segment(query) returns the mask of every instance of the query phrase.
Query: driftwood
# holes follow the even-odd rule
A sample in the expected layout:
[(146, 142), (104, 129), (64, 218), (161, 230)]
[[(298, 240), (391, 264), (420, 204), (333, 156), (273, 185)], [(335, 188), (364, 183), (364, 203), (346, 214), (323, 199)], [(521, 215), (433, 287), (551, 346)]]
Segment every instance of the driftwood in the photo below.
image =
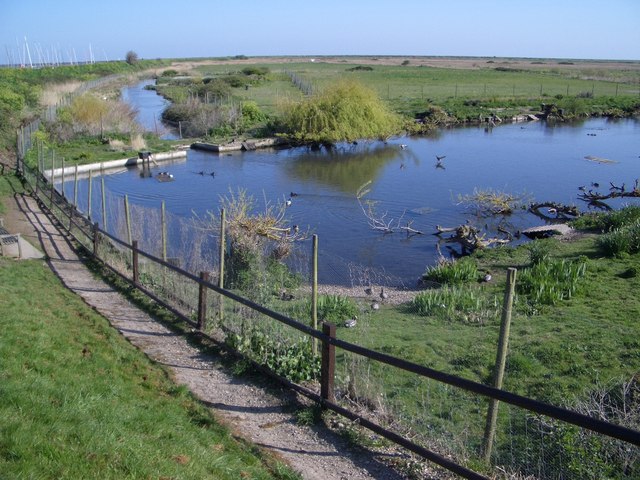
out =
[(452, 233), (454, 234), (445, 240), (447, 242), (456, 242), (460, 244), (465, 251), (473, 251), (477, 249), (482, 249), (490, 246), (494, 244), (505, 244), (510, 242), (510, 239), (488, 238), (484, 235), (479, 233), (478, 229), (470, 225), (461, 225), (457, 227), (442, 227), (437, 224), (435, 235), (440, 235), (443, 233)]
[(616, 198), (640, 198), (640, 184), (639, 186), (640, 179), (636, 179), (633, 188), (628, 191), (625, 184), (618, 186), (611, 182), (610, 185), (609, 193), (606, 194), (591, 190), (587, 191), (582, 191), (578, 196), (581, 200), (593, 203), (603, 202), (605, 200)]
[[(542, 202), (540, 203), (534, 203), (530, 204), (529, 209), (530, 212), (539, 217), (545, 219), (559, 219), (557, 218), (568, 219), (575, 218), (581, 215), (576, 206), (569, 206), (554, 202)], [(545, 212), (541, 211), (546, 208)]]

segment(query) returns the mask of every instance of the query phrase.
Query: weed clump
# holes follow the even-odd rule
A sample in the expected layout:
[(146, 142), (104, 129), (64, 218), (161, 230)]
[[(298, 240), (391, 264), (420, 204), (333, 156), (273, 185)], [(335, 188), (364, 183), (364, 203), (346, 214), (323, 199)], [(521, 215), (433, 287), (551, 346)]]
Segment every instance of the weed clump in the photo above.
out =
[(474, 260), (467, 258), (455, 261), (441, 258), (437, 265), (428, 268), (423, 275), (422, 279), (448, 285), (460, 285), (474, 281), (478, 278), (478, 270)]
[(581, 257), (576, 260), (556, 259), (550, 259), (542, 260), (525, 269), (520, 273), (517, 291), (527, 296), (529, 303), (535, 306), (542, 305), (554, 305), (566, 299), (570, 298), (577, 292), (580, 280), (586, 274), (586, 258)]

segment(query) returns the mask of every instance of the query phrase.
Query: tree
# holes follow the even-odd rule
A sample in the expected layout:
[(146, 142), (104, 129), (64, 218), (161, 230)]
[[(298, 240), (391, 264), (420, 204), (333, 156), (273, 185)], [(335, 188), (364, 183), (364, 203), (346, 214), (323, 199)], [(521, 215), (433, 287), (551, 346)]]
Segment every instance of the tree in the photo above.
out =
[(133, 65), (137, 63), (138, 61), (138, 56), (136, 52), (130, 50), (130, 51), (127, 52), (125, 57), (126, 63), (130, 64), (128, 65)]
[(342, 141), (355, 141), (361, 139), (385, 139), (399, 132), (401, 125), (400, 118), (386, 107), (374, 92), (356, 81), (347, 80), (335, 83), (320, 94), (288, 107), (284, 114), (283, 124), (288, 135), (295, 141), (323, 144), (332, 144)]

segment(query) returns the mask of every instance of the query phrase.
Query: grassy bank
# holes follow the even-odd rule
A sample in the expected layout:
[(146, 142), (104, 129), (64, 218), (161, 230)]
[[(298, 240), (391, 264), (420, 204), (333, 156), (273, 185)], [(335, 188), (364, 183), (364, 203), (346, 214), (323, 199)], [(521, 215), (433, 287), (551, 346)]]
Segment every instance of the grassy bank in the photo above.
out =
[[(0, 258), (0, 356), (3, 360), (0, 369), (0, 469), (2, 478), (213, 478), (217, 479), (258, 478), (297, 478), (288, 469), (257, 451), (255, 447), (238, 441), (212, 417), (211, 413), (194, 399), (185, 388), (176, 386), (168, 377), (166, 371), (153, 364), (145, 355), (133, 347), (98, 314), (63, 286), (43, 261), (18, 261)], [(1, 198), (18, 188), (15, 177), (3, 175), (0, 179)]]

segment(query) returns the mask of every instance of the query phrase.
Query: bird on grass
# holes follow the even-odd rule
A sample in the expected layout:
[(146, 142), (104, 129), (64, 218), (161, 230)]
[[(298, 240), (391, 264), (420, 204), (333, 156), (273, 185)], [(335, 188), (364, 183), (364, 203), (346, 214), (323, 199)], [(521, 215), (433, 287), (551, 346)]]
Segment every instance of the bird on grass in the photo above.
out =
[(357, 316), (354, 316), (353, 318), (346, 321), (345, 320), (344, 326), (347, 328), (352, 328), (356, 326), (357, 322)]
[(380, 305), (376, 302), (374, 302), (373, 304), (372, 302), (371, 308), (374, 310), (378, 310), (380, 309)]

